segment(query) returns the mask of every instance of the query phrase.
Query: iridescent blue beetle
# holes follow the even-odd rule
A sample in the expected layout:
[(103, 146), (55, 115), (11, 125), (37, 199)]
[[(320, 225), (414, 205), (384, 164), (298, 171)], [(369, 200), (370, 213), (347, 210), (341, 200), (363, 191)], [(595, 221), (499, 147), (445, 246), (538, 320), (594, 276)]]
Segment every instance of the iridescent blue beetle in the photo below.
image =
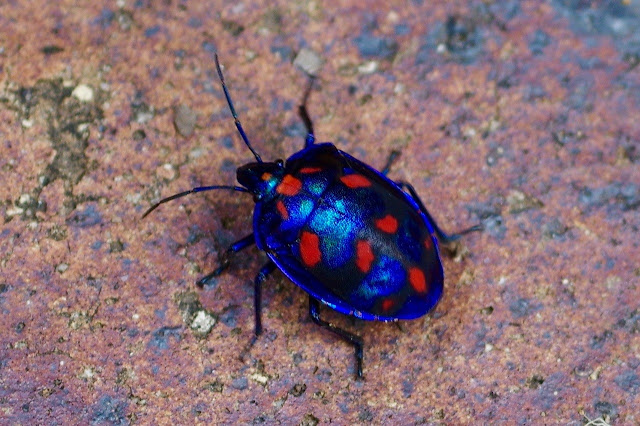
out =
[(277, 267), (291, 280), (309, 294), (309, 314), (315, 323), (334, 332), (354, 346), (357, 363), (357, 376), (362, 378), (363, 346), (361, 338), (321, 319), (319, 313), (321, 303), (336, 311), (366, 320), (392, 321), (422, 317), (436, 305), (443, 292), (443, 269), (439, 256), (438, 241), (450, 243), (466, 233), (479, 230), (481, 226), (475, 226), (453, 235), (447, 235), (439, 228), (410, 184), (390, 180), (386, 175), (397, 153), (392, 153), (383, 171), (378, 171), (328, 143), (316, 144), (313, 128), (306, 106), (313, 79), (305, 92), (299, 112), (308, 132), (303, 149), (289, 157), (286, 161), (264, 162), (251, 145), (237, 116), (216, 55), (216, 67), (227, 102), (239, 134), (257, 161), (237, 168), (237, 179), (241, 186), (226, 186), (222, 185), (199, 187), (164, 198), (146, 211), (143, 218), (163, 203), (197, 192), (220, 189), (251, 193), (255, 202), (253, 233), (232, 244), (221, 257), (221, 266), (198, 281), (199, 287), (228, 268), (230, 256), (254, 244), (270, 258), (254, 279), (255, 338), (261, 334), (261, 284)]

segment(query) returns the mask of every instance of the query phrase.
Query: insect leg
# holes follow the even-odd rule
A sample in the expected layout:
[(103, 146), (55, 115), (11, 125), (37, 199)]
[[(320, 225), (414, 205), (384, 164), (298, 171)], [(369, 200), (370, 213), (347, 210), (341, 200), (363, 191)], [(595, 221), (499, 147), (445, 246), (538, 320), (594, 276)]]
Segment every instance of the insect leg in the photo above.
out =
[(389, 156), (385, 165), (381, 171), (381, 175), (382, 174), (386, 176), (390, 169), (390, 168), (395, 161), (400, 155), (400, 151), (394, 150), (389, 154)]
[(258, 336), (262, 333), (261, 314), (261, 285), (270, 274), (276, 269), (276, 265), (273, 261), (269, 260), (260, 270), (256, 276), (254, 282), (254, 297), (255, 323), (254, 336), (251, 342), (252, 346)]
[(306, 104), (315, 80), (315, 76), (310, 76), (309, 82), (307, 87), (303, 96), (302, 102), (298, 109), (299, 114), (305, 126), (307, 131), (307, 135), (305, 139), (305, 148), (313, 144), (315, 140), (313, 125), (307, 110)]
[(320, 302), (316, 299), (310, 296), (309, 297), (309, 314), (312, 320), (318, 325), (331, 331), (353, 345), (355, 349), (355, 353), (357, 364), (357, 378), (362, 378), (363, 376), (362, 369), (363, 371), (363, 343), (361, 338), (344, 330), (341, 329), (330, 323), (320, 319)]
[(220, 266), (212, 272), (199, 279), (196, 283), (197, 286), (202, 288), (209, 280), (215, 277), (220, 275), (230, 264), (230, 256), (256, 243), (253, 233), (235, 242), (230, 246), (227, 249), (220, 257)]
[(259, 271), (254, 280), (254, 299), (255, 321), (255, 325), (254, 334), (249, 342), (241, 352), (239, 358), (239, 359), (244, 361), (247, 355), (257, 340), (259, 335), (262, 333), (261, 314), (261, 286), (264, 281), (276, 268), (275, 263), (269, 260)]
[(417, 204), (422, 212), (433, 226), (437, 237), (442, 243), (447, 244), (454, 242), (464, 235), (471, 232), (484, 230), (481, 224), (473, 226), (453, 234), (447, 234), (442, 231), (426, 208), (412, 185), (406, 182), (400, 181), (395, 182), (402, 187), (407, 189), (409, 193)]

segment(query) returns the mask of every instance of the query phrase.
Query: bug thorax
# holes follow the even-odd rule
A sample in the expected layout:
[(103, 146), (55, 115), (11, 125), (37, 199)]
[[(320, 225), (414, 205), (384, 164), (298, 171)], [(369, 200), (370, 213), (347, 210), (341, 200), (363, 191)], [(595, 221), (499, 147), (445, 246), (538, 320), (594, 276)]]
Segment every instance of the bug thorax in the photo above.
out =
[(245, 164), (237, 169), (237, 178), (238, 182), (250, 191), (254, 197), (254, 201), (265, 201), (270, 199), (276, 195), (276, 188), (281, 181), (285, 173), (284, 163), (281, 159), (274, 162), (257, 162)]

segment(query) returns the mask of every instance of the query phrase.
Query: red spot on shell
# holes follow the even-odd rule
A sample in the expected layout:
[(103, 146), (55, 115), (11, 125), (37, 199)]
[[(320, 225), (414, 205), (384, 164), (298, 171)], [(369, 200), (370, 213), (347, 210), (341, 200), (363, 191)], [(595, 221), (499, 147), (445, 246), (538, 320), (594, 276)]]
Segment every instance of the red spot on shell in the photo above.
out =
[(368, 273), (371, 268), (371, 265), (375, 257), (374, 256), (371, 246), (369, 242), (364, 240), (360, 240), (357, 242), (356, 253), (356, 266), (364, 273)]
[(418, 293), (423, 294), (427, 292), (427, 288), (425, 276), (422, 270), (416, 267), (409, 268), (409, 282), (413, 289)]
[(276, 204), (276, 208), (278, 211), (283, 220), (285, 220), (285, 221), (289, 219), (289, 214), (286, 207), (282, 201), (278, 200)]
[(318, 167), (304, 167), (300, 169), (299, 172), (305, 174), (309, 174), (316, 173), (322, 170), (322, 168)]
[(388, 233), (393, 233), (397, 231), (398, 227), (398, 222), (396, 218), (389, 214), (384, 217), (376, 220), (375, 223), (376, 227), (382, 231)]
[(299, 192), (302, 187), (302, 182), (298, 179), (290, 175), (285, 175), (282, 180), (280, 184), (277, 186), (276, 191), (280, 194), (287, 196), (294, 196)]
[(433, 246), (432, 241), (432, 237), (430, 236), (431, 237), (427, 237), (424, 242), (424, 245), (427, 250), (431, 250)]
[(307, 231), (303, 231), (301, 235), (300, 244), (300, 253), (304, 264), (308, 267), (313, 267), (321, 261), (321, 252), (319, 246), (319, 239), (318, 235)]
[(386, 312), (387, 312), (392, 309), (395, 304), (395, 302), (391, 299), (384, 299), (382, 302), (382, 310)]
[(272, 175), (271, 173), (265, 172), (261, 175), (261, 179), (264, 181), (267, 181), (271, 179)]
[(371, 186), (371, 181), (365, 177), (359, 174), (351, 174), (340, 177), (340, 180), (348, 187), (353, 189), (367, 187)]

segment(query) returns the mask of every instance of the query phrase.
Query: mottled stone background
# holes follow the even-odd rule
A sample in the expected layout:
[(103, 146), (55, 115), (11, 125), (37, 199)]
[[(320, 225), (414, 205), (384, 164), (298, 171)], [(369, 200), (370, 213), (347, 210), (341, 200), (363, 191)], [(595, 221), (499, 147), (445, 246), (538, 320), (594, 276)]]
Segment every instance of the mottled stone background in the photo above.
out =
[[(585, 424), (591, 419), (612, 424), (640, 424), (640, 66), (640, 1), (407, 1), (265, 2), (209, 1), (4, 1), (0, 3), (0, 351), (0, 418), (3, 424), (249, 423), (334, 424)], [(467, 236), (457, 256), (444, 258), (446, 295), (430, 316), (401, 324), (363, 323), (324, 310), (326, 318), (365, 337), (365, 381), (355, 381), (352, 348), (308, 320), (306, 295), (278, 272), (265, 283), (263, 317), (265, 332), (243, 360), (239, 358), (253, 332), (252, 280), (265, 258), (255, 248), (238, 257), (227, 273), (201, 291), (193, 281), (217, 266), (218, 253), (251, 230), (252, 200), (244, 194), (206, 193), (164, 205), (142, 222), (141, 213), (161, 197), (202, 184), (234, 184), (236, 167), (252, 159), (233, 127), (215, 72), (213, 53), (219, 51), (239, 114), (257, 150), (267, 159), (284, 158), (301, 148), (305, 130), (295, 112), (307, 80), (294, 61), (302, 53), (323, 61), (309, 107), (320, 138), (380, 168), (391, 150), (403, 152), (390, 176), (412, 182), (444, 229), (457, 230), (482, 221), (487, 230)]]

